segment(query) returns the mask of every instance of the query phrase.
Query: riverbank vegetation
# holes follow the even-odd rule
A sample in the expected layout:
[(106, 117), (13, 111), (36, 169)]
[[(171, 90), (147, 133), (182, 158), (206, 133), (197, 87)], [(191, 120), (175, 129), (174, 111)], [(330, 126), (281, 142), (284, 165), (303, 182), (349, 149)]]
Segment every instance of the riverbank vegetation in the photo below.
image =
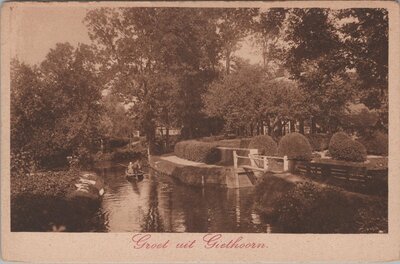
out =
[(376, 233), (380, 232), (384, 233), (388, 233), (388, 215), (387, 200), (380, 198), (364, 196), (346, 191), (336, 187), (330, 187), (319, 185), (306, 181), (298, 183), (287, 183), (280, 179), (271, 179), (270, 177), (257, 185), (255, 193), (255, 205), (263, 216), (272, 220), (286, 232), (301, 233)]

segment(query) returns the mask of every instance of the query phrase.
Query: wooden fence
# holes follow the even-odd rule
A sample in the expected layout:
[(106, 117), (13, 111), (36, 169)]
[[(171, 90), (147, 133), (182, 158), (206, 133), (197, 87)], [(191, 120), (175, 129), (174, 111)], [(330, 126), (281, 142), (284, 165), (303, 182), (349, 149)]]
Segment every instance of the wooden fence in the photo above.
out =
[(329, 163), (313, 162), (297, 161), (295, 167), (294, 172), (298, 174), (326, 181), (338, 183), (349, 187), (376, 188), (383, 190), (383, 189), (387, 189), (387, 183), (388, 169), (368, 169), (364, 164), (357, 165), (335, 164)]

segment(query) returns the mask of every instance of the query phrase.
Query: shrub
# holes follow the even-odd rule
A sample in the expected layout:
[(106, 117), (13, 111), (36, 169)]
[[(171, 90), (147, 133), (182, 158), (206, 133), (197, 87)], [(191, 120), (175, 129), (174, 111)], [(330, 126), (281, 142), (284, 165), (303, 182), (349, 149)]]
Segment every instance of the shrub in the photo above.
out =
[(113, 152), (111, 159), (113, 161), (121, 161), (137, 159), (141, 157), (143, 153), (132, 150), (126, 149), (118, 149)]
[(240, 148), (249, 148), (249, 144), (250, 144), (252, 138), (242, 138), (240, 141)]
[(302, 160), (309, 160), (311, 159), (312, 149), (310, 144), (305, 136), (299, 133), (295, 132), (288, 134), (281, 138), (280, 142), (279, 140), (278, 151), (279, 155), (283, 156), (286, 155), (289, 159)]
[(386, 233), (388, 232), (388, 205), (386, 201), (377, 201), (362, 207), (357, 212), (355, 221), (357, 222), (358, 226), (358, 233), (377, 233), (381, 232)]
[(276, 204), (274, 211), (277, 218), (277, 223), (283, 227), (285, 231), (297, 233), (323, 233), (354, 232), (356, 228), (354, 224), (355, 210), (348, 198), (333, 187), (326, 188), (319, 187), (312, 183), (308, 182), (298, 184), (288, 192), (280, 197)]
[(183, 141), (179, 142), (175, 145), (174, 152), (176, 156), (185, 159), (197, 162), (201, 162), (209, 164), (213, 164), (219, 161), (220, 157), (219, 151), (217, 148), (215, 143), (203, 142), (198, 141), (194, 140), (189, 140), (187, 141)]
[(79, 167), (87, 169), (88, 168), (90, 168), (93, 163), (93, 157), (89, 150), (85, 147), (78, 147), (75, 152), (74, 155), (78, 159), (78, 163)]
[(328, 149), (331, 136), (332, 135), (326, 134), (309, 134), (305, 137), (308, 139), (313, 151), (322, 151)]
[(256, 136), (251, 139), (249, 143), (248, 148), (254, 149), (258, 149), (258, 153), (262, 155), (269, 155), (269, 156), (278, 154), (277, 153), (277, 145), (276, 143), (270, 136), (266, 135), (259, 135), (261, 136)]
[(129, 144), (129, 138), (111, 138), (110, 140), (109, 138), (108, 145), (111, 150), (112, 149), (123, 147)]
[(348, 135), (342, 132), (338, 132), (333, 135), (330, 141), (329, 148), (329, 152), (332, 158), (339, 160), (351, 161), (358, 162), (365, 161), (366, 157), (366, 150), (364, 146), (360, 143), (351, 139)]
[(222, 140), (214, 142), (217, 145), (215, 146), (222, 147), (235, 148), (239, 148), (240, 146), (240, 139), (226, 139)]
[(329, 153), (331, 157), (335, 157), (339, 156), (342, 148), (342, 142), (344, 142), (352, 139), (345, 133), (343, 132), (336, 132), (331, 138), (329, 144)]
[(368, 154), (375, 155), (388, 155), (388, 135), (384, 133), (377, 131), (370, 136), (364, 137), (360, 139), (359, 138), (359, 142), (363, 144), (366, 148)]
[(358, 195), (351, 195), (347, 192), (335, 187), (324, 187), (308, 181), (297, 183), (290, 182), (272, 175), (269, 175), (257, 184), (254, 191), (254, 200), (256, 210), (264, 217), (271, 221), (280, 229), (285, 232), (292, 233), (377, 233), (381, 231), (387, 232), (387, 205), (386, 201), (361, 199)]
[(34, 171), (37, 165), (32, 156), (28, 152), (24, 151), (19, 151), (21, 152), (11, 152), (11, 175), (13, 175), (22, 176)]
[(217, 135), (219, 136), (214, 136), (204, 137), (198, 140), (205, 142), (213, 142), (221, 140), (222, 140), (226, 137), (223, 135)]

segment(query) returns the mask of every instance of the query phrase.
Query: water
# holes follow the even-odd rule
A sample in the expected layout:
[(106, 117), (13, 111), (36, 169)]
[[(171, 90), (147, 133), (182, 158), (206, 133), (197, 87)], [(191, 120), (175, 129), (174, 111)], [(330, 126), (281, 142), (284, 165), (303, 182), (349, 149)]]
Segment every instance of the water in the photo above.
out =
[(96, 172), (103, 177), (105, 184), (105, 193), (101, 202), (96, 207), (81, 204), (78, 208), (69, 206), (62, 202), (53, 201), (51, 207), (45, 210), (47, 214), (43, 214), (43, 207), (49, 207), (48, 201), (20, 201), (18, 207), (12, 214), (14, 218), (13, 231), (56, 231), (79, 232), (233, 232), (242, 232), (246, 233), (259, 232), (274, 232), (273, 228), (255, 212), (253, 204), (253, 188), (234, 189), (208, 188), (191, 187), (178, 182), (171, 177), (162, 175), (150, 170), (141, 181), (127, 181), (124, 175), (124, 167), (112, 164), (96, 168)]

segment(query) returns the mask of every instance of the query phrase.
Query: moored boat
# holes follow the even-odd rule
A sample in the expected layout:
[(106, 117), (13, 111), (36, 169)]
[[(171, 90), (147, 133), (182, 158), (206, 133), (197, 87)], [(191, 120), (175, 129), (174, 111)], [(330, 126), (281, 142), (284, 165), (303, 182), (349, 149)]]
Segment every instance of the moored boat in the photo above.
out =
[(129, 173), (127, 169), (125, 172), (126, 179), (127, 178), (129, 180), (138, 180), (143, 179), (144, 173), (144, 172), (140, 170), (132, 173)]

